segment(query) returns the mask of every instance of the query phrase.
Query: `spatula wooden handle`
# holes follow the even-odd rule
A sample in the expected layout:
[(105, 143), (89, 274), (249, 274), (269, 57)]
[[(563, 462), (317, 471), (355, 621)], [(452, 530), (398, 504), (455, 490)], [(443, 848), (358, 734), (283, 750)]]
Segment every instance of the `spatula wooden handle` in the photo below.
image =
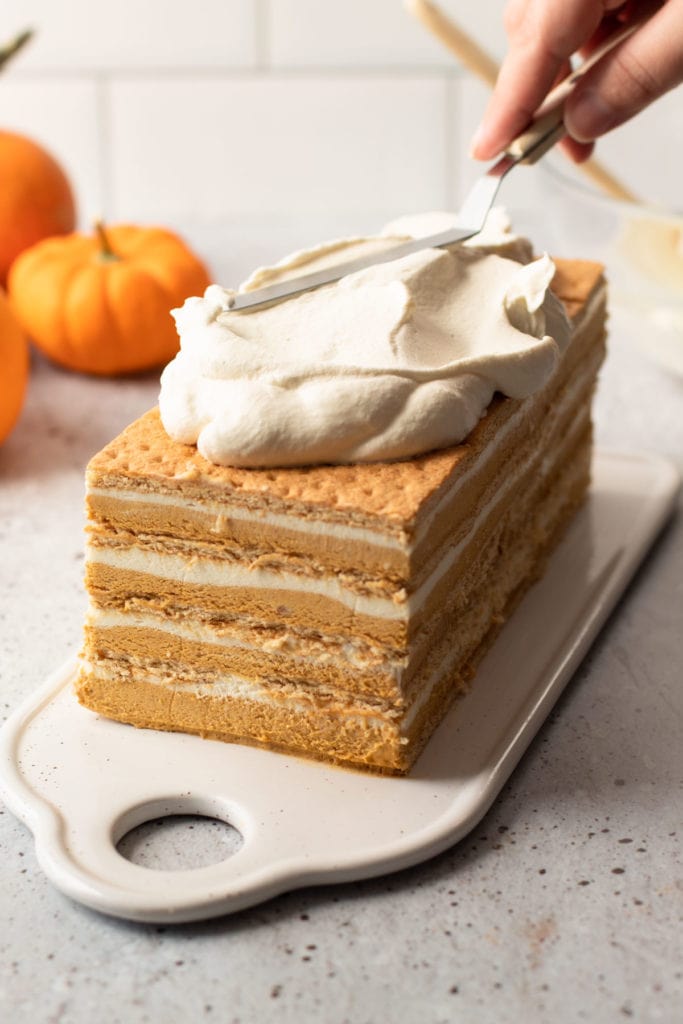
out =
[(0, 70), (28, 43), (34, 34), (32, 29), (28, 29), (21, 32), (11, 40), (0, 48)]
[(527, 164), (534, 164), (564, 136), (565, 132), (563, 107), (560, 107), (534, 119), (532, 125), (519, 135), (510, 143), (505, 152), (515, 158), (522, 158), (521, 162)]

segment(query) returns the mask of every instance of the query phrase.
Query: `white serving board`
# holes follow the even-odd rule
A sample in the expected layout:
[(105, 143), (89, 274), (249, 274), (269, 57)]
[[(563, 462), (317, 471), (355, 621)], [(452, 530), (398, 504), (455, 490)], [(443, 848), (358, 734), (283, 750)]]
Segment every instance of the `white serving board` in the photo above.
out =
[[(369, 877), (409, 866), (435, 855), (466, 835), (485, 814), (580, 662), (673, 507), (679, 482), (675, 468), (663, 459), (624, 453), (597, 453), (590, 497), (550, 562), (546, 575), (525, 597), (480, 668), (471, 694), (459, 701), (436, 732), (411, 774), (404, 778), (374, 776), (249, 747), (204, 740), (194, 736), (135, 729), (103, 718), (79, 706), (71, 691), (74, 660), (62, 667), (12, 715), (0, 733), (0, 792), (9, 807), (34, 833), (38, 860), (51, 881), (68, 896), (104, 913), (148, 922), (183, 922), (235, 911), (296, 887)], [(117, 841), (137, 824), (170, 814), (201, 814), (226, 820), (243, 834), (243, 846), (224, 862), (191, 870), (159, 871), (133, 864), (116, 852)]]

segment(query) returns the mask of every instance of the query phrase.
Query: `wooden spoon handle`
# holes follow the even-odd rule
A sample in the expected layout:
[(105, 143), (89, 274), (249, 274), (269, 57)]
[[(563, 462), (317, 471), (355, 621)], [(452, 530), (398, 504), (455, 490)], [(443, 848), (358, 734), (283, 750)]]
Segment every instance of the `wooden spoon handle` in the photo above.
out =
[(0, 48), (0, 70), (21, 50), (32, 37), (34, 33), (32, 29), (27, 29), (17, 35), (9, 42)]
[(427, 0), (405, 0), (405, 6), (414, 17), (419, 21), (470, 71), (491, 87), (494, 86), (498, 75), (499, 67), (495, 60), (479, 46), (477, 42), (450, 19), (434, 4)]

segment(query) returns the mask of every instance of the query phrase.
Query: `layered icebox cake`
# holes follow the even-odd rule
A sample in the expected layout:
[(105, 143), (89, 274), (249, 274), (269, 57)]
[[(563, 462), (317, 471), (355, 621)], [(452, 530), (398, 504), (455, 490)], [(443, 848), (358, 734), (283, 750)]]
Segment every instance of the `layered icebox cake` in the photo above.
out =
[[(406, 773), (454, 700), (471, 686), (477, 665), (525, 590), (541, 575), (546, 559), (587, 493), (591, 455), (591, 397), (604, 352), (605, 289), (600, 266), (580, 260), (526, 263), (474, 249), (457, 257), (456, 277), (494, 260), (505, 264), (507, 315), (525, 342), (507, 341), (485, 360), (476, 342), (459, 376), (442, 371), (453, 340), (425, 283), (424, 264), (409, 270), (410, 287), (392, 289), (391, 270), (374, 268), (372, 303), (352, 295), (361, 312), (353, 321), (362, 338), (342, 367), (323, 320), (324, 290), (258, 314), (231, 314), (220, 297), (194, 301), (179, 322), (184, 350), (164, 375), (161, 405), (140, 418), (92, 459), (87, 472), (88, 541), (86, 579), (90, 602), (77, 686), (79, 701), (103, 715), (141, 727), (184, 731), (388, 773)], [(291, 388), (301, 389), (301, 356), (275, 379), (267, 375), (280, 347), (294, 346), (291, 318), (298, 317), (328, 338), (325, 358), (307, 356), (305, 382), (319, 388), (292, 405)], [(256, 345), (261, 369), (238, 378), (256, 383), (256, 391), (223, 392), (217, 417), (214, 389), (236, 379), (234, 345), (239, 353)], [(337, 296), (332, 303), (335, 336), (344, 339), (350, 328)], [(452, 254), (438, 250), (437, 292), (449, 295), (450, 279), (442, 265)], [(390, 341), (363, 357), (367, 331), (384, 336), (397, 324)], [(221, 332), (220, 360), (197, 325), (208, 323)], [(400, 399), (375, 396), (390, 376), (399, 377)], [(527, 323), (519, 323), (519, 273), (526, 292)], [(462, 410), (468, 376), (478, 398)], [(407, 424), (397, 430), (397, 409), (411, 409)], [(427, 438), (427, 451), (411, 451), (416, 434)], [(181, 400), (175, 384), (196, 383)], [(453, 421), (464, 437), (448, 444)], [(324, 251), (313, 262), (338, 256)], [(415, 397), (428, 384), (433, 393)]]

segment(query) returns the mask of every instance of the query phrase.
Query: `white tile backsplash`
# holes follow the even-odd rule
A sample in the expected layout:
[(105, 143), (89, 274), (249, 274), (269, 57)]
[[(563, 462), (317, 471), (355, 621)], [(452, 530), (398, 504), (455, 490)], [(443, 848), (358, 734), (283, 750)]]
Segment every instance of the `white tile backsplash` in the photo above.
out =
[[(469, 142), (488, 95), (406, 11), (402, 0), (193, 0), (4, 0), (1, 27), (5, 37), (30, 24), (37, 36), (0, 79), (0, 124), (37, 136), (60, 157), (76, 186), (83, 223), (103, 211), (110, 217), (161, 221), (190, 230), (195, 222), (229, 223), (240, 252), (261, 253), (265, 247), (253, 234), (308, 243), (319, 235), (366, 229), (403, 210), (455, 205), (479, 168), (466, 157)], [(683, 149), (679, 90), (600, 143), (598, 155), (643, 196), (677, 204)], [(498, 59), (504, 51), (503, 0), (441, 0), (441, 6)], [(540, 214), (535, 172), (523, 169), (503, 185), (502, 201), (525, 216)]]
[[(310, 68), (370, 66), (434, 66), (453, 68), (456, 61), (407, 10), (403, 0), (346, 0), (342, 3), (321, 2), (317, 0), (270, 0), (270, 57), (275, 67), (303, 67)], [(504, 36), (500, 14), (503, 6), (500, 0), (480, 0), (475, 4), (465, 4), (456, 0), (441, 0), (442, 9), (468, 31), (479, 37), (479, 42), (499, 58), (504, 50)]]
[(2, 30), (6, 37), (29, 26), (35, 30), (35, 37), (16, 62), (16, 66), (30, 70), (78, 69), (90, 71), (170, 68), (187, 69), (246, 67), (254, 65), (257, 53), (255, 7), (253, 0), (150, 0), (5, 0), (2, 4)]
[(0, 84), (0, 125), (3, 129), (18, 132), (28, 136), (47, 148), (64, 168), (74, 189), (81, 223), (87, 223), (103, 209), (104, 199), (99, 146), (98, 88), (96, 83), (86, 77), (61, 77), (55, 81), (8, 78)]
[(664, 204), (683, 212), (682, 183), (683, 149), (683, 87), (679, 87), (656, 102), (630, 122), (605, 136), (598, 145), (598, 155), (626, 182), (636, 194), (651, 202)]
[(446, 85), (437, 77), (329, 76), (324, 78), (288, 77), (177, 80), (173, 78), (119, 81), (112, 85), (112, 216), (148, 217), (156, 220), (207, 221), (253, 214), (317, 218), (331, 209), (343, 215), (392, 216), (404, 209), (444, 204), (446, 197), (444, 134)]

